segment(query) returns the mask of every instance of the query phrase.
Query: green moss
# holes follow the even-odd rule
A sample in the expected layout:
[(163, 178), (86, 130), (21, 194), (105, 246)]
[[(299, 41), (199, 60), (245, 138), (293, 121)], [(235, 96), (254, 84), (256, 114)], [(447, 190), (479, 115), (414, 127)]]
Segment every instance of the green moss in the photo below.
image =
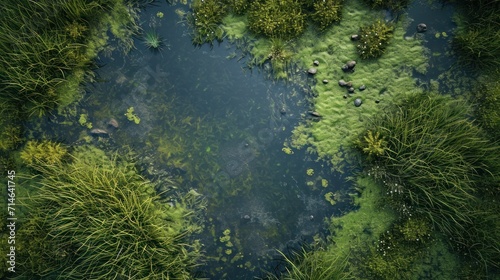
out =
[(339, 255), (348, 256), (352, 250), (358, 250), (363, 248), (372, 246), (378, 239), (381, 234), (389, 229), (397, 217), (396, 213), (382, 201), (385, 196), (385, 190), (373, 180), (367, 177), (359, 177), (356, 182), (357, 188), (362, 191), (360, 197), (354, 197), (355, 204), (359, 206), (359, 209), (340, 217), (332, 217), (330, 221), (330, 228), (334, 242), (331, 246), (331, 250), (335, 250)]

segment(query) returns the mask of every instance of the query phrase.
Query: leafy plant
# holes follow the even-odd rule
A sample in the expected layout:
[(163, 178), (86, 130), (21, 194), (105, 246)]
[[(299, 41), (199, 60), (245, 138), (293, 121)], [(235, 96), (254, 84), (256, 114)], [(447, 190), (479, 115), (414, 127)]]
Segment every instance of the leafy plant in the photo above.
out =
[(376, 131), (375, 135), (371, 130), (368, 130), (366, 134), (362, 137), (363, 139), (358, 141), (358, 144), (362, 150), (364, 152), (368, 154), (368, 156), (373, 156), (371, 155), (379, 156), (384, 154), (384, 148), (385, 144), (384, 140), (380, 137), (380, 133)]
[(211, 43), (215, 40), (221, 41), (224, 34), (223, 29), (219, 26), (223, 18), (227, 13), (226, 7), (222, 1), (218, 0), (195, 0), (192, 5), (193, 11), (188, 18), (190, 23), (194, 26), (193, 43), (199, 45), (206, 43)]

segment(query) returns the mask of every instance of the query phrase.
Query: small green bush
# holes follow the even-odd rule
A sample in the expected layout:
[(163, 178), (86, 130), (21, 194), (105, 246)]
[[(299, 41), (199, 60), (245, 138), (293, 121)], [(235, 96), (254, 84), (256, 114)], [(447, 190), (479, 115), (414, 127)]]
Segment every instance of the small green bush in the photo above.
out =
[(319, 26), (320, 30), (324, 30), (329, 27), (335, 22), (341, 21), (341, 17), (343, 0), (316, 0), (313, 5), (314, 12), (312, 13), (311, 18), (314, 23)]
[(357, 49), (358, 53), (361, 58), (366, 59), (380, 57), (385, 51), (393, 32), (393, 28), (390, 24), (386, 24), (386, 23), (378, 19), (375, 23), (361, 27), (359, 33), (359, 41), (357, 41)]
[(248, 22), (250, 30), (258, 34), (273, 38), (288, 39), (297, 37), (305, 30), (305, 19), (306, 17), (300, 2), (296, 0), (260, 0), (252, 2), (248, 17)]
[(224, 33), (220, 25), (224, 16), (227, 14), (227, 9), (223, 2), (218, 0), (195, 0), (192, 5), (193, 12), (190, 14), (189, 19), (190, 23), (194, 26), (193, 43), (197, 45), (200, 45), (204, 43), (213, 43), (214, 40), (222, 40)]

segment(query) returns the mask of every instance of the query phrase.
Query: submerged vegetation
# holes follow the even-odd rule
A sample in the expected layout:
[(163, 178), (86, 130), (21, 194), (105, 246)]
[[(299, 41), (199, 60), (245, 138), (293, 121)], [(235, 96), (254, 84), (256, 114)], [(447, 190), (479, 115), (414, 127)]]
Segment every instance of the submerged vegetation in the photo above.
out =
[(23, 250), (22, 277), (39, 277), (57, 279), (109, 278), (158, 279), (191, 279), (190, 272), (195, 266), (200, 255), (200, 245), (196, 242), (188, 241), (189, 235), (199, 228), (188, 220), (193, 210), (187, 208), (189, 203), (195, 202), (198, 198), (196, 192), (191, 192), (179, 203), (172, 206), (161, 202), (155, 194), (154, 185), (140, 176), (131, 163), (115, 158), (110, 158), (101, 151), (96, 149), (77, 148), (71, 155), (71, 162), (67, 164), (53, 164), (38, 162), (33, 165), (41, 174), (37, 180), (38, 189), (33, 197), (28, 201), (29, 214), (19, 233)]

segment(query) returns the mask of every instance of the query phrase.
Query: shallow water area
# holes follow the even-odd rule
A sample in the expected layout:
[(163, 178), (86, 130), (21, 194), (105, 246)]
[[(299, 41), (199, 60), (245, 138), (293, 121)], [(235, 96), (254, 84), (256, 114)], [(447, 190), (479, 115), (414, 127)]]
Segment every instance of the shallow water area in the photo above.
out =
[[(92, 86), (84, 109), (95, 128), (109, 129), (109, 139), (100, 139), (114, 143), (117, 147), (128, 146), (136, 152), (148, 176), (159, 183), (167, 177), (179, 183), (181, 192), (186, 192), (192, 188), (205, 197), (208, 204), (203, 220), (204, 230), (198, 237), (202, 242), (207, 256), (206, 265), (200, 268), (199, 275), (214, 279), (248, 279), (274, 269), (278, 262), (278, 249), (286, 253), (312, 241), (314, 236), (325, 237), (323, 218), (348, 210), (350, 201), (344, 176), (330, 172), (329, 166), (302, 150), (297, 151), (284, 145), (294, 127), (302, 119), (308, 117), (309, 102), (306, 95), (300, 87), (266, 79), (267, 74), (256, 68), (250, 69), (239, 51), (227, 42), (210, 46), (193, 47), (186, 23), (179, 22), (178, 9), (188, 9), (182, 5), (147, 7), (141, 16), (142, 27), (145, 33), (155, 31), (164, 42), (159, 52), (148, 49), (140, 37), (136, 41), (137, 49), (125, 56), (117, 54), (103, 61), (104, 66), (98, 70), (99, 79), (104, 81)], [(158, 187), (158, 193), (166, 197), (177, 191), (174, 187), (163, 184)], [(118, 128), (110, 127), (109, 122), (112, 118), (120, 124)]]

